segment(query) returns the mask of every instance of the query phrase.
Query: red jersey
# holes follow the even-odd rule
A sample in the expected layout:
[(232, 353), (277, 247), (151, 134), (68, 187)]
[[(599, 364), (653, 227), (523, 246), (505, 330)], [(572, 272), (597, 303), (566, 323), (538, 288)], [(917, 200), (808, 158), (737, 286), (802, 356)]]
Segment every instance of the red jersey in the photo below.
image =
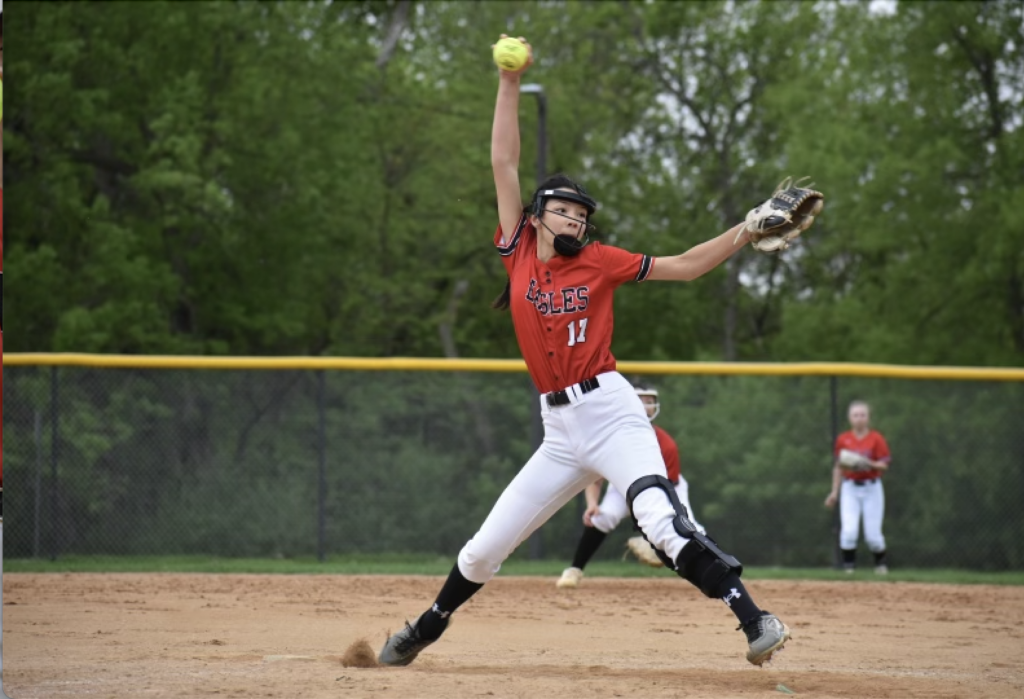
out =
[(556, 391), (616, 368), (616, 361), (610, 351), (613, 329), (613, 291), (627, 281), (644, 281), (649, 275), (655, 262), (652, 257), (595, 242), (587, 245), (574, 257), (554, 256), (546, 263), (537, 258), (537, 233), (524, 213), (513, 234), (504, 239), (500, 224), (495, 235), (495, 242), (511, 282), (510, 309), (519, 346), (533, 382), (541, 393)]
[[(842, 449), (849, 449), (873, 461), (889, 462), (891, 458), (889, 448), (884, 438), (878, 431), (870, 430), (862, 439), (858, 439), (852, 431), (844, 432), (837, 437), (835, 444), (834, 454), (837, 459)], [(881, 472), (875, 468), (870, 470), (850, 473), (843, 472), (843, 478), (850, 480), (862, 480), (873, 479), (881, 477)]]
[(678, 484), (680, 477), (680, 458), (677, 444), (671, 436), (663, 429), (656, 425), (652, 425), (654, 429), (667, 471), (667, 478), (674, 484)]

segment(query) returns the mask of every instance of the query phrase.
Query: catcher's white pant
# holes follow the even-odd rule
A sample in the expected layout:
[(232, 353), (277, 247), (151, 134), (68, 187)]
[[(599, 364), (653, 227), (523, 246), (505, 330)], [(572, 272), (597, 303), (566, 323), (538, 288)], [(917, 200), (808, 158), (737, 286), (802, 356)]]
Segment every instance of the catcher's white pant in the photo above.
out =
[[(626, 498), (614, 486), (609, 485), (599, 505), (599, 513), (591, 518), (595, 528), (606, 534), (611, 532), (625, 519), (630, 518)], [(681, 503), (686, 508), (690, 519), (702, 533), (706, 533), (705, 529), (695, 518), (693, 510), (688, 497), (688, 482), (681, 476), (675, 489)]]
[(886, 544), (882, 531), (882, 526), (884, 515), (884, 491), (881, 479), (862, 486), (857, 486), (845, 478), (841, 485), (840, 496), (840, 519), (841, 523), (840, 540), (840, 547), (844, 549), (855, 549), (857, 546), (861, 517), (863, 517), (864, 536), (868, 547), (872, 552), (886, 551)]
[[(600, 387), (585, 395), (575, 387), (568, 387), (571, 404), (552, 408), (541, 395), (541, 409), (545, 431), (543, 443), (500, 496), (480, 529), (461, 551), (458, 558), (459, 570), (469, 581), (483, 584), (499, 571), (502, 562), (527, 538), (559, 509), (599, 476), (604, 478), (622, 494), (632, 483), (646, 475), (667, 475), (657, 440), (642, 403), (629, 382), (616, 371), (598, 375)], [(666, 494), (659, 489), (651, 488), (640, 493), (634, 501), (634, 512), (646, 537), (674, 561), (688, 541), (676, 532), (672, 522), (676, 514)]]

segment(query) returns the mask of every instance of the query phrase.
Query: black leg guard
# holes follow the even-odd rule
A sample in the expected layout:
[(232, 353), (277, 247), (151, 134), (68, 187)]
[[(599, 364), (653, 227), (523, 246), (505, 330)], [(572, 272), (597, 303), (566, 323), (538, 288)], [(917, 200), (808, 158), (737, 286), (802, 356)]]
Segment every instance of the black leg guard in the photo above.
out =
[(654, 547), (662, 561), (679, 575), (693, 584), (710, 598), (716, 598), (722, 581), (731, 573), (742, 574), (742, 564), (733, 556), (721, 550), (713, 540), (700, 532), (689, 518), (686, 508), (681, 504), (671, 482), (663, 476), (653, 475), (640, 478), (629, 487), (626, 496), (627, 503), (635, 525), (639, 529), (638, 521), (633, 513), (633, 502), (640, 493), (649, 488), (659, 488), (665, 493), (677, 514), (673, 521), (676, 532), (688, 541), (675, 563), (661, 551)]
[(708, 549), (702, 547), (695, 541), (691, 541), (681, 550), (676, 563), (676, 572), (681, 577), (690, 582), (709, 598), (719, 598), (721, 590), (722, 583), (734, 573), (738, 576), (742, 571), (742, 567), (736, 559), (728, 554), (724, 554), (724, 558), (736, 562), (734, 566)]

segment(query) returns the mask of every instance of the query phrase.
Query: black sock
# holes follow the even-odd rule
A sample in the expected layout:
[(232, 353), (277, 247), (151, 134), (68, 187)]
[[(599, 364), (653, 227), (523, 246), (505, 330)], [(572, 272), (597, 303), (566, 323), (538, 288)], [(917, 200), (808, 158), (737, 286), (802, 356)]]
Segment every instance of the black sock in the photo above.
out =
[(447, 627), (448, 617), (483, 587), (483, 584), (471, 582), (463, 576), (456, 563), (445, 582), (432, 607), (420, 617), (416, 627), (421, 637), (427, 639), (438, 639)]
[(856, 548), (852, 549), (841, 549), (844, 568), (852, 568), (855, 566), (856, 558)]
[(876, 566), (887, 565), (887, 552), (883, 550), (884, 551), (878, 552), (874, 552), (874, 558)]
[(716, 595), (725, 602), (741, 624), (746, 624), (762, 615), (763, 611), (756, 605), (737, 574), (733, 571), (722, 582)]
[(594, 527), (585, 527), (574, 556), (572, 566), (582, 570), (607, 536), (607, 534)]

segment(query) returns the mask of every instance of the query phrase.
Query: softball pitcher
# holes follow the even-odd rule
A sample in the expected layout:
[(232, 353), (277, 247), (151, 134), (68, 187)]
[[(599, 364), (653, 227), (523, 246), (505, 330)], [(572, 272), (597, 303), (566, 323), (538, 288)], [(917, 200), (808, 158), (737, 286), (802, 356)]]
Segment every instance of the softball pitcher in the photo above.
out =
[(490, 150), (500, 220), (493, 241), (510, 280), (493, 306), (510, 310), (520, 350), (539, 393), (544, 429), (543, 443), (506, 488), (476, 534), (466, 543), (431, 608), (387, 640), (378, 657), (382, 665), (405, 666), (441, 637), (455, 611), (497, 573), (503, 561), (562, 506), (599, 477), (607, 480), (625, 497), (631, 516), (666, 564), (710, 598), (718, 598), (728, 605), (747, 636), (747, 661), (760, 666), (790, 638), (790, 630), (775, 616), (757, 606), (741, 580), (742, 564), (696, 527), (669, 480), (656, 437), (638, 395), (618, 371), (611, 351), (614, 291), (624, 283), (651, 280), (691, 281), (707, 273), (736, 253), (747, 242), (777, 251), (808, 226), (820, 207), (820, 193), (790, 187), (748, 214), (747, 221), (677, 256), (656, 258), (588, 240), (597, 203), (578, 183), (561, 174), (548, 179), (535, 191), (527, 208), (523, 208), (518, 172), (520, 145), (518, 114), (521, 75), (533, 61), (532, 55), (518, 71), (500, 70)]
[(825, 501), (827, 507), (833, 507), (838, 499), (840, 506), (840, 544), (845, 572), (852, 574), (855, 570), (857, 545), (861, 520), (863, 519), (864, 536), (869, 549), (874, 554), (875, 573), (883, 575), (888, 573), (886, 544), (882, 529), (885, 501), (881, 475), (889, 471), (891, 460), (889, 448), (882, 434), (870, 428), (870, 409), (867, 403), (855, 400), (849, 407), (848, 414), (851, 429), (836, 438), (832, 489)]
[[(559, 588), (577, 588), (584, 577), (584, 568), (608, 535), (629, 513), (625, 497), (610, 483), (604, 497), (598, 505), (603, 478), (586, 488), (587, 508), (583, 516), (584, 530), (577, 547), (571, 566), (564, 571), (555, 585)], [(669, 481), (673, 483), (679, 501), (690, 515), (691, 521), (702, 534), (705, 530), (692, 515), (693, 511), (688, 496), (688, 483), (680, 472), (680, 460), (678, 447), (675, 441), (664, 429), (652, 424), (666, 469)], [(648, 419), (653, 421), (661, 411), (658, 390), (649, 387), (639, 386), (634, 390), (643, 403)], [(643, 537), (635, 537), (629, 541), (629, 547), (643, 562), (656, 567), (663, 565)]]

